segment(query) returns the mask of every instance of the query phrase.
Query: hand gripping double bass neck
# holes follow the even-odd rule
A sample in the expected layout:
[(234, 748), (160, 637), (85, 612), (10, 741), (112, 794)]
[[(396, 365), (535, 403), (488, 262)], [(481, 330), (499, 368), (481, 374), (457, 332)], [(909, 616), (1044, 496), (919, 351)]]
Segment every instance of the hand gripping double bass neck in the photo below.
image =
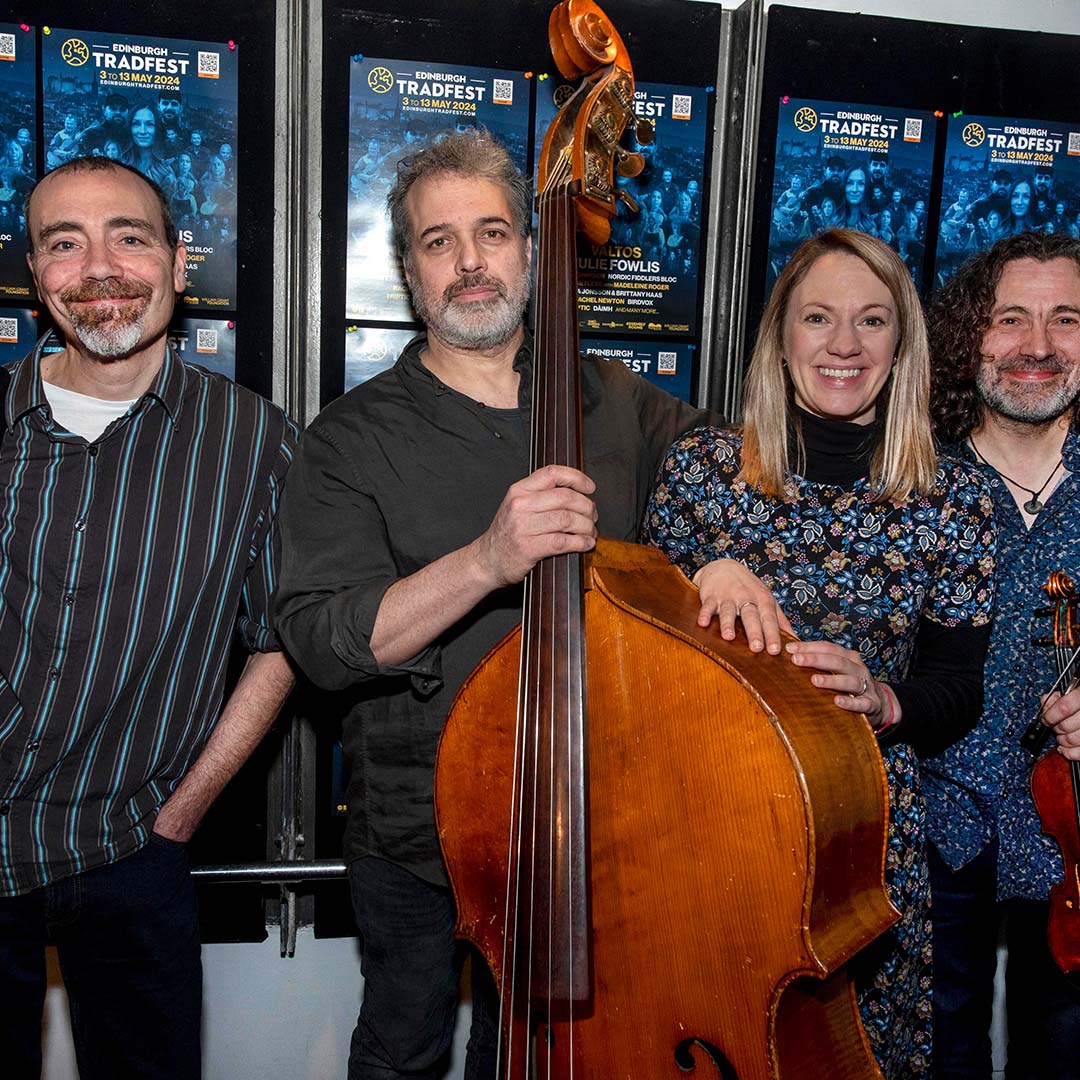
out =
[[(869, 726), (841, 710), (793, 664), (697, 626), (698, 591), (655, 550), (602, 539), (591, 556), (565, 555), (542, 560), (526, 578), (522, 625), (497, 646), (463, 684), (444, 729), (436, 766), (435, 807), (438, 830), (458, 912), (457, 933), (474, 944), (491, 968), (501, 995), (498, 1079), (684, 1080), (688, 1072), (731, 1080), (859, 1080), (880, 1076), (861, 1027), (845, 963), (897, 919), (883, 888), (888, 793), (881, 758)], [(531, 469), (555, 463), (582, 469), (575, 228), (603, 244), (619, 199), (613, 173), (634, 174), (642, 162), (617, 144), (627, 124), (635, 122), (632, 68), (620, 37), (593, 0), (563, 0), (552, 13), (549, 36), (559, 70), (583, 83), (561, 110), (544, 142), (539, 173), (539, 234)]]
[[(1080, 762), (1068, 760), (1055, 751), (1042, 756), (1035, 765), (1030, 780), (1032, 795), (1045, 833), (1058, 842), (1064, 865), (1064, 879), (1051, 888), (1048, 927), (1048, 945), (1052, 956), (1063, 973), (1070, 975), (1080, 972)], [(1077, 618), (1078, 600), (1073, 581), (1062, 571), (1054, 571), (1045, 588), (1052, 603), (1053, 637), (1048, 643), (1054, 648), (1058, 677), (1052, 689), (1066, 693), (1075, 685), (1080, 674), (1080, 635)], [(1040, 753), (1050, 730), (1042, 723), (1041, 712), (1024, 733), (1021, 742), (1034, 754)]]

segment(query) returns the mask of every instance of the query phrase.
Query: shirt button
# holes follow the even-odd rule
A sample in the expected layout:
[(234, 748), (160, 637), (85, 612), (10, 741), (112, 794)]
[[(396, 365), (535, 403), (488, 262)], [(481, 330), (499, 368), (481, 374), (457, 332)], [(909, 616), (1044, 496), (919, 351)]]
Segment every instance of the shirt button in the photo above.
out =
[(69, 592), (64, 595), (63, 600), (65, 604), (71, 606), (74, 602), (75, 597), (73, 592)]
[(26, 749), (30, 753), (37, 751), (40, 747), (40, 740), (34, 739), (27, 744)]
[(98, 450), (98, 446), (95, 444), (89, 446), (87, 451), (90, 457), (96, 457)]
[(60, 672), (58, 668), (54, 668), (49, 671), (48, 677), (51, 681), (55, 681), (59, 678)]
[(79, 519), (74, 523), (74, 527), (77, 532), (83, 532), (86, 526), (85, 520)]
[(10, 811), (10, 803), (6, 802), (0, 805), (0, 816), (7, 816)]

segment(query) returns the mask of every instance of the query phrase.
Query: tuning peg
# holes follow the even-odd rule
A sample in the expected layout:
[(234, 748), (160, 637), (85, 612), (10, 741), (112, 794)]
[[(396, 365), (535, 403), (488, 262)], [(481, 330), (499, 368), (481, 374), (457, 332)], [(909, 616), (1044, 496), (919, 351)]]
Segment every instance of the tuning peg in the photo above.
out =
[(632, 213), (637, 214), (640, 208), (637, 202), (625, 189), (617, 188), (616, 193), (619, 200), (623, 202)]
[(655, 135), (655, 128), (654, 124), (645, 118), (635, 117), (635, 137), (639, 145), (649, 145), (653, 142)]
[(645, 161), (643, 155), (619, 148), (617, 155), (617, 170), (620, 176), (628, 178), (634, 177), (640, 174), (644, 167)]

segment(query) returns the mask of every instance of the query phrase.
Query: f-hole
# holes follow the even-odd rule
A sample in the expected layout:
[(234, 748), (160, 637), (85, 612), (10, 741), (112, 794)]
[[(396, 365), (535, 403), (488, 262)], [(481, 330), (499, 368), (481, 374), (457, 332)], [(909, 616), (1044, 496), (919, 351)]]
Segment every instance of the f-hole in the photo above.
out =
[(716, 1046), (707, 1040), (696, 1038), (691, 1038), (682, 1041), (675, 1047), (674, 1058), (677, 1065), (681, 1070), (688, 1073), (697, 1070), (697, 1061), (691, 1050), (696, 1047), (707, 1055), (716, 1068), (721, 1080), (738, 1080), (738, 1073), (722, 1051)]

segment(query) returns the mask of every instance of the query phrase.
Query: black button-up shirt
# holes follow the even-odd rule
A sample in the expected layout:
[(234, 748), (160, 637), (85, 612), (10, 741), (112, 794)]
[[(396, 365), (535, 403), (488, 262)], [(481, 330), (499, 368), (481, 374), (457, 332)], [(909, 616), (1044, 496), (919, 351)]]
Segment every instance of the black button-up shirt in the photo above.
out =
[[(434, 825), (432, 789), (437, 742), (457, 689), (486, 653), (521, 620), (521, 586), (496, 591), (422, 653), (394, 670), (379, 669), (368, 644), (380, 603), (389, 585), (476, 539), (489, 526), (508, 487), (528, 474), (532, 353), (528, 340), (514, 362), (521, 375), (518, 410), (491, 409), (443, 385), (420, 362), (423, 336), (408, 346), (394, 368), (359, 386), (329, 406), (304, 434), (282, 508), (283, 568), (275, 609), (278, 628), (286, 647), (312, 681), (327, 689), (353, 688), (343, 737), (350, 766), (346, 858), (379, 855), (437, 884), (446, 881)], [(633, 376), (621, 363), (586, 358), (582, 365), (585, 471), (597, 485), (598, 529), (603, 536), (635, 541), (657, 466), (674, 438), (689, 428), (716, 420)]]
[(16, 894), (130, 854), (146, 841), (155, 815), (198, 755), (216, 722), (223, 694), (228, 644), (235, 627), (251, 652), (280, 648), (267, 618), (277, 559), (275, 516), (283, 479), (295, 448), (296, 432), (279, 408), (228, 380), (183, 363), (170, 348), (155, 382), (133, 407), (92, 443), (63, 429), (53, 419), (39, 376), (40, 346), (14, 369), (4, 406), (0, 466), (0, 895)]

